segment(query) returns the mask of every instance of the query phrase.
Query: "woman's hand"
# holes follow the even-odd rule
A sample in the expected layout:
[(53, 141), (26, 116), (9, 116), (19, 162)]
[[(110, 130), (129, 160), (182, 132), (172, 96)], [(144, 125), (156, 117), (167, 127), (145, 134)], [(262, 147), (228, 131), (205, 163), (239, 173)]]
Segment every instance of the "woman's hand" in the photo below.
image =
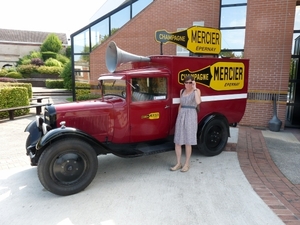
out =
[(192, 81), (192, 87), (195, 91), (197, 89), (196, 86), (196, 82), (194, 81)]

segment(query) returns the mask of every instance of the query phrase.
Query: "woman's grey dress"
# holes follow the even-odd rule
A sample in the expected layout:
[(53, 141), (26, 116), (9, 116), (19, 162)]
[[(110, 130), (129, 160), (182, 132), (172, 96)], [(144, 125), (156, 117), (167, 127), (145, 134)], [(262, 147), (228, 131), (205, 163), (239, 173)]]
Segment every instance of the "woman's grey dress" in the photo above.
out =
[[(198, 126), (197, 119), (197, 113), (196, 108), (197, 104), (195, 98), (195, 92), (193, 91), (188, 95), (185, 96), (185, 90), (181, 95), (180, 100), (181, 108), (178, 113), (176, 121), (174, 139), (174, 143), (180, 145), (196, 145), (197, 143), (197, 124)], [(184, 108), (184, 106), (189, 106), (194, 108)]]

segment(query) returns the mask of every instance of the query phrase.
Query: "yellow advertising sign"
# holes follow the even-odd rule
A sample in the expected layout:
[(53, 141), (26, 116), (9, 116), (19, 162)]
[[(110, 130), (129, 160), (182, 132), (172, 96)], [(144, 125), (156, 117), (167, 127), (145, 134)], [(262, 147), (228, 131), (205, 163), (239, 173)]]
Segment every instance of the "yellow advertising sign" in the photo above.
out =
[(195, 82), (209, 87), (217, 91), (235, 90), (239, 90), (244, 87), (245, 69), (245, 65), (241, 62), (217, 62), (212, 65), (202, 69), (195, 71), (191, 71), (188, 69), (180, 71), (178, 75), (178, 82), (184, 84), (184, 78), (189, 75), (195, 78)]
[(198, 26), (193, 26), (187, 29), (177, 32), (170, 33), (165, 30), (159, 30), (155, 32), (155, 37), (156, 41), (164, 44), (170, 42), (175, 43), (184, 47), (188, 50), (194, 53), (211, 54), (219, 54), (221, 50), (221, 32), (217, 29)]
[(159, 119), (160, 115), (160, 113), (158, 112), (155, 112), (151, 113), (147, 115), (142, 116), (141, 118), (144, 119)]

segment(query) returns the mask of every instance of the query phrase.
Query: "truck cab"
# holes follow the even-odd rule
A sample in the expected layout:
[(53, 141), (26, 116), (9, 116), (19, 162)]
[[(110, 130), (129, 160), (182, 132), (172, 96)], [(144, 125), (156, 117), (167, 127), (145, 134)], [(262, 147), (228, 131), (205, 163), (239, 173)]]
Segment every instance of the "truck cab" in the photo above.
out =
[[(25, 130), (29, 134), (26, 144), (26, 152), (30, 157), (32, 165), (37, 165), (39, 178), (43, 186), (49, 191), (59, 195), (70, 195), (81, 191), (91, 183), (98, 169), (97, 155), (113, 154), (124, 158), (142, 156), (174, 150), (173, 136), (180, 98), (180, 93), (184, 87), (184, 77), (190, 75), (194, 77), (198, 87), (201, 91), (202, 102), (198, 114), (198, 130), (197, 135), (198, 145), (193, 147), (208, 156), (215, 156), (222, 152), (230, 135), (229, 126), (234, 126), (241, 120), (245, 110), (247, 98), (249, 60), (243, 59), (226, 59), (210, 57), (196, 57), (166, 56), (162, 55), (146, 57), (136, 56), (119, 49), (113, 41), (107, 48), (107, 67), (110, 73), (100, 75), (98, 80), (101, 95), (99, 99), (46, 106), (43, 115), (30, 123)], [(118, 66), (124, 63), (132, 63), (132, 69), (115, 71)]]

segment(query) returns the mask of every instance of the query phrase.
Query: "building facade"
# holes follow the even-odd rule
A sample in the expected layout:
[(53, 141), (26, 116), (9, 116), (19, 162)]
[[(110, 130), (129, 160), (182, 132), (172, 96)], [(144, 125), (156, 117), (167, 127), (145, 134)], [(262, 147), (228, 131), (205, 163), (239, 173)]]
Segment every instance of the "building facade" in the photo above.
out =
[[(262, 0), (241, 0), (242, 3), (246, 3), (246, 14), (243, 55), (244, 58), (250, 59), (250, 63), (248, 97), (246, 111), (240, 125), (260, 127), (267, 127), (270, 120), (274, 114), (273, 105), (273, 99), (275, 99), (278, 117), (283, 123), (282, 127), (286, 125), (287, 103), (291, 62), (291, 51), (293, 43), (294, 22), (297, 0), (276, 0), (272, 1)], [(160, 54), (160, 44), (156, 42), (154, 37), (155, 31), (164, 29), (171, 32), (174, 32), (181, 28), (187, 28), (198, 22), (202, 22), (207, 27), (220, 28), (220, 17), (222, 5), (228, 4), (231, 2), (239, 2), (236, 0), (193, 0), (183, 1), (155, 0), (150, 2), (148, 6), (142, 10), (116, 31), (99, 44), (91, 47), (89, 62), (89, 71), (90, 75), (89, 82), (96, 85), (99, 74), (106, 73), (105, 58), (106, 47), (110, 41), (116, 42), (119, 48), (134, 54), (144, 56)], [(168, 55), (176, 55), (176, 44), (167, 44), (163, 46), (163, 54)], [(76, 36), (89, 27), (85, 27), (82, 31), (73, 34), (73, 42), (76, 41)], [(122, 69), (126, 68), (126, 65), (118, 68)]]
[[(18, 30), (4, 29), (0, 29), (0, 69), (6, 65), (10, 65), (14, 66), (19, 59), (33, 51), (39, 51), (41, 46), (47, 37), (51, 33), (47, 32), (33, 31)], [(67, 46), (68, 45), (66, 34), (62, 33), (55, 33), (59, 38), (62, 42), (63, 46)]]

